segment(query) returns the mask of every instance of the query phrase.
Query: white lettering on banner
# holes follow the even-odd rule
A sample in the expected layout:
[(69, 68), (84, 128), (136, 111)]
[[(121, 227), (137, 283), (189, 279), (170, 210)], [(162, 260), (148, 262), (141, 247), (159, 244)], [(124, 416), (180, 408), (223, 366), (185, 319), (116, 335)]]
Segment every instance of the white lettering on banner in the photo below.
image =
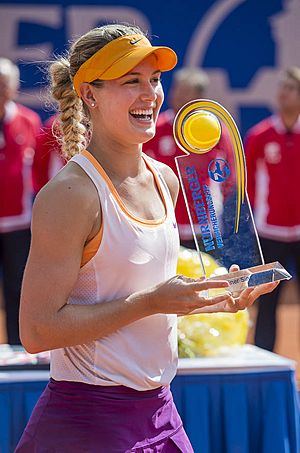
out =
[(53, 49), (51, 41), (49, 39), (49, 43), (43, 43), (31, 44), (27, 46), (22, 46), (18, 44), (19, 30), (19, 26), (20, 22), (44, 25), (49, 27), (58, 28), (62, 26), (62, 20), (61, 7), (52, 5), (42, 6), (28, 6), (24, 5), (14, 6), (9, 6), (0, 6), (1, 28), (2, 38), (0, 45), (0, 54), (15, 61), (19, 60), (26, 61), (39, 61), (49, 59)]
[(113, 7), (105, 6), (95, 6), (81, 5), (79, 6), (72, 6), (67, 9), (67, 29), (66, 34), (71, 40), (83, 34), (100, 23), (121, 22), (133, 23), (139, 26), (145, 31), (150, 32), (150, 24), (146, 16), (140, 11), (131, 7), (111, 6)]
[[(65, 10), (66, 23), (63, 23), (63, 7), (51, 4), (47, 5), (10, 5), (0, 6), (1, 27), (2, 35), (6, 37), (0, 43), (0, 55), (10, 58), (17, 63), (18, 61), (22, 62), (43, 61), (50, 60), (53, 52), (53, 45), (50, 34), (48, 42), (26, 45), (19, 45), (19, 23), (35, 24), (58, 29), (65, 26), (67, 40), (72, 40), (96, 26), (100, 23), (117, 22), (123, 22), (134, 23), (140, 26), (145, 31), (151, 32), (150, 24), (147, 18), (143, 13), (136, 9), (131, 7), (115, 7), (87, 6), (85, 5), (66, 7)], [(17, 100), (33, 108), (39, 108), (43, 106), (45, 102), (45, 88), (33, 87), (21, 90)]]
[[(265, 105), (271, 110), (276, 109), (276, 96), (279, 74), (282, 70), (299, 62), (300, 56), (300, 49), (299, 42), (300, 4), (299, 0), (283, 0), (282, 11), (267, 19), (271, 22), (271, 31), (275, 46), (276, 67), (261, 67), (254, 76), (247, 87), (235, 89), (230, 86), (230, 81), (226, 69), (204, 67), (210, 78), (210, 87), (207, 93), (207, 98), (216, 99), (230, 111), (237, 122), (239, 122), (240, 107), (244, 105), (252, 106)], [(234, 11), (247, 0), (218, 0), (212, 5), (201, 19), (191, 37), (184, 60), (186, 65), (192, 67), (203, 67), (203, 63), (210, 45), (219, 28)]]

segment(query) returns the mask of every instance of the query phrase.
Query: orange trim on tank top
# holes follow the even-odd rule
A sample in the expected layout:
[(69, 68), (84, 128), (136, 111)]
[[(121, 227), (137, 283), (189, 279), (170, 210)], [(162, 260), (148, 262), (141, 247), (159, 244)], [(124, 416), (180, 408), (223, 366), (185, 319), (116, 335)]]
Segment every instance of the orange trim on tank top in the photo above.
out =
[[(120, 207), (125, 213), (128, 216), (135, 221), (144, 225), (150, 226), (155, 226), (161, 224), (165, 221), (167, 213), (167, 208), (165, 199), (157, 176), (150, 165), (143, 156), (143, 158), (146, 165), (149, 169), (153, 176), (164, 206), (165, 210), (165, 214), (163, 218), (155, 220), (151, 220), (141, 219), (132, 214), (126, 207), (110, 179), (100, 164), (92, 154), (89, 151), (85, 150), (82, 153), (83, 156), (87, 158), (101, 175), (104, 179), (113, 195), (117, 201)], [(88, 263), (96, 254), (100, 246), (103, 234), (103, 221), (100, 228), (100, 229), (96, 236), (89, 241), (85, 246), (83, 251), (81, 263), (81, 267)]]
[(102, 223), (99, 231), (84, 247), (80, 267), (82, 267), (86, 264), (94, 257), (98, 250), (100, 246), (103, 234), (103, 223)]
[(109, 177), (98, 161), (96, 159), (89, 151), (85, 150), (81, 153), (89, 160), (101, 175), (107, 184), (111, 192), (118, 203), (120, 207), (125, 214), (136, 222), (143, 225), (152, 226), (156, 226), (161, 224), (165, 221), (167, 214), (167, 207), (165, 199), (157, 176), (152, 168), (145, 158), (143, 157), (145, 163), (148, 168), (151, 172), (153, 176), (165, 209), (165, 214), (161, 219), (150, 220), (142, 219), (136, 216), (129, 211), (122, 200)]

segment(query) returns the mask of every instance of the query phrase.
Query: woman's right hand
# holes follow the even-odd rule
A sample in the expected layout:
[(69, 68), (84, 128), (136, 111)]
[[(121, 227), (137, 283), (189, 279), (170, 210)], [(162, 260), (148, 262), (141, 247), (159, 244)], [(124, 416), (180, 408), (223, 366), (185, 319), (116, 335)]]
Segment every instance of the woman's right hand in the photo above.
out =
[(222, 303), (223, 302), (234, 305), (234, 300), (228, 293), (212, 297), (208, 297), (204, 291), (211, 289), (225, 289), (229, 286), (228, 282), (223, 280), (209, 281), (203, 278), (199, 279), (188, 278), (188, 277), (181, 275), (176, 275), (167, 281), (157, 285), (150, 290), (149, 297), (149, 302), (151, 314), (158, 313), (186, 315), (196, 310), (204, 307)]

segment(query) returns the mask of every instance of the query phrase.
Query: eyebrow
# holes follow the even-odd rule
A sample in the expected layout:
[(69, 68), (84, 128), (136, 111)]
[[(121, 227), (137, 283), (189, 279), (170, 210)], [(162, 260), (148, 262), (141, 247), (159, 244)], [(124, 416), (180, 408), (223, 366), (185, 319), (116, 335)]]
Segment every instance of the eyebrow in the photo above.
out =
[[(127, 76), (138, 75), (142, 75), (141, 73), (137, 72), (132, 72), (125, 74), (124, 77)], [(151, 74), (153, 75), (159, 73), (161, 73), (161, 69), (160, 71), (159, 69), (155, 71)]]

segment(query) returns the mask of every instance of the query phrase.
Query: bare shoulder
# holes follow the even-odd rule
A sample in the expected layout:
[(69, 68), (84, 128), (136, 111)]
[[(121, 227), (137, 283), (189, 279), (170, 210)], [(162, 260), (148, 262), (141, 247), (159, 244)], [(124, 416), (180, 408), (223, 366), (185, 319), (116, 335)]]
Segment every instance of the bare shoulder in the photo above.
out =
[(76, 196), (77, 197), (86, 196), (90, 197), (97, 194), (96, 189), (92, 181), (82, 168), (74, 162), (69, 162), (58, 172), (56, 176), (49, 181), (41, 190), (38, 195), (49, 197), (61, 196), (63, 191), (64, 196), (65, 195), (69, 194), (70, 197)]
[(96, 189), (93, 183), (86, 173), (76, 164), (72, 162), (66, 165), (50, 182), (43, 187), (36, 197), (33, 208), (33, 227), (43, 227), (48, 224), (52, 231), (58, 230), (62, 231), (67, 228), (66, 235), (81, 231), (89, 234), (94, 222), (96, 216), (99, 215), (100, 205)]

